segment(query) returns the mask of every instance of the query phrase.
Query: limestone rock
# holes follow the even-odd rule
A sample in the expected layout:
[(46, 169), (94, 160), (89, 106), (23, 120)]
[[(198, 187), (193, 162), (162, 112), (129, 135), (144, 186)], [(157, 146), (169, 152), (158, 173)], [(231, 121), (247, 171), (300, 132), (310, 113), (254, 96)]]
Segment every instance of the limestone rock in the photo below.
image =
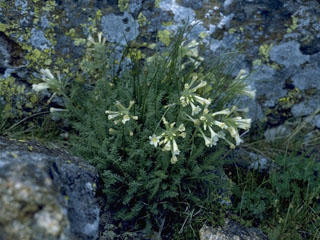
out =
[[(27, 52), (25, 58), (30, 72), (43, 68), (58, 69), (65, 74), (65, 79), (74, 79), (84, 52), (87, 36), (101, 31), (109, 41), (123, 44), (125, 35), (127, 40), (137, 41), (137, 45), (143, 56), (148, 57), (153, 51), (147, 47), (159, 39), (157, 46), (161, 49), (165, 44), (161, 42), (161, 34), (166, 33), (165, 37), (172, 36), (177, 27), (189, 22), (198, 22), (188, 36), (189, 40), (196, 40), (203, 43), (205, 59), (232, 52), (237, 54), (230, 64), (233, 68), (232, 74), (236, 75), (242, 67), (251, 73), (250, 85), (256, 89), (257, 97), (254, 103), (250, 103), (250, 116), (258, 120), (264, 120), (271, 110), (282, 121), (272, 122), (269, 117), (269, 123), (277, 125), (300, 112), (299, 100), (292, 103), (292, 112), (286, 116), (276, 111), (281, 105), (281, 98), (290, 97), (290, 90), (298, 87), (303, 98), (307, 100), (310, 89), (315, 91), (313, 97), (318, 99), (320, 95), (319, 81), (320, 65), (320, 0), (245, 0), (206, 1), (200, 0), (164, 0), (154, 1), (148, 0), (118, 1), (114, 0), (100, 1), (49, 0), (45, 1), (19, 0), (0, 1), (0, 33), (19, 45), (22, 50)], [(17, 85), (23, 80), (29, 83), (40, 77), (32, 75), (24, 77), (17, 68), (23, 66), (22, 61), (16, 61), (16, 67), (12, 69), (10, 59), (15, 57), (16, 51), (11, 51), (0, 41), (0, 68), (0, 76), (7, 78), (11, 76)], [(46, 101), (48, 97), (41, 95), (38, 101), (26, 106), (22, 104), (12, 107), (18, 109), (28, 108), (29, 111), (17, 112), (19, 116), (28, 116), (27, 112), (36, 113), (43, 110), (40, 101)], [(313, 108), (312, 103), (308, 101), (303, 104), (308, 109)], [(18, 95), (31, 95), (27, 87), (25, 92)], [(123, 51), (123, 45), (116, 50)], [(0, 99), (5, 105), (7, 100)]]
[(59, 150), (50, 150), (33, 142), (10, 140), (1, 136), (0, 144), (0, 240), (15, 240), (20, 239), (29, 240), (79, 240), (94, 240), (98, 238), (99, 208), (95, 196), (95, 186), (97, 179), (97, 174), (94, 168), (81, 160)]
[(233, 221), (227, 219), (224, 226), (222, 227), (212, 228), (205, 225), (201, 228), (199, 233), (200, 235), (200, 240), (267, 240), (267, 237), (259, 230), (255, 228), (246, 228), (240, 225)]

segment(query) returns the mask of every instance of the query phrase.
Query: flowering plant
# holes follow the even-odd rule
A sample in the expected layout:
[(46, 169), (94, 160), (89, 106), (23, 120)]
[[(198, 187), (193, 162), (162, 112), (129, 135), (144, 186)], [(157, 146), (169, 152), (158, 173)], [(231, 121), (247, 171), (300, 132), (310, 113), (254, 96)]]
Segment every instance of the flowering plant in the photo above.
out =
[[(73, 150), (96, 166), (104, 182), (104, 192), (110, 205), (117, 209), (116, 217), (122, 221), (135, 219), (138, 224), (148, 229), (160, 229), (165, 218), (175, 221), (172, 213), (181, 213), (186, 207), (193, 208), (204, 205), (205, 198), (211, 202), (212, 194), (217, 191), (220, 177), (214, 172), (219, 166), (219, 160), (227, 145), (233, 149), (242, 142), (241, 131), (250, 129), (251, 120), (244, 116), (246, 109), (240, 109), (234, 105), (235, 99), (242, 95), (254, 96), (254, 91), (249, 89), (245, 80), (245, 72), (241, 70), (236, 78), (222, 72), (221, 65), (208, 65), (198, 54), (199, 43), (194, 40), (189, 43), (186, 39), (187, 32), (185, 28), (179, 30), (168, 50), (156, 53), (141, 64), (137, 51), (125, 51), (123, 56), (107, 58), (100, 53), (110, 53), (111, 48), (100, 33), (97, 43), (90, 35), (86, 57), (82, 63), (82, 78), (89, 79), (87, 83), (74, 83), (66, 101), (66, 111), (56, 111), (67, 119), (75, 131), (71, 138)], [(129, 68), (124, 68), (123, 60), (132, 62)], [(97, 66), (107, 66), (106, 69), (97, 70)], [(86, 84), (91, 87), (84, 88), (82, 84)], [(35, 85), (34, 90), (42, 90)], [(224, 144), (217, 144), (221, 140)]]

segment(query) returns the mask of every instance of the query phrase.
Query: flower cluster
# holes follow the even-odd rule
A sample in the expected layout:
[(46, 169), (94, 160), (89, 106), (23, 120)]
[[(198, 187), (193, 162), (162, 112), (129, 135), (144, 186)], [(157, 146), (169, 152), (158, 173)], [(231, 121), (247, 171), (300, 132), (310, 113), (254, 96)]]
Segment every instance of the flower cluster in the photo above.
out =
[[(198, 67), (204, 59), (203, 58), (199, 56), (198, 45), (199, 47), (199, 42), (195, 41), (197, 40), (193, 40), (186, 44), (184, 43), (186, 42), (182, 42), (182, 46), (181, 49), (182, 53), (181, 54), (182, 56), (186, 56), (190, 61), (191, 62), (196, 66), (194, 67)], [(185, 66), (185, 64), (183, 64), (183, 69)]]
[(65, 84), (61, 79), (59, 71), (57, 74), (57, 78), (55, 78), (49, 69), (41, 69), (40, 72), (41, 73), (43, 82), (38, 84), (34, 84), (32, 85), (32, 89), (37, 92), (44, 91), (42, 90), (49, 89), (53, 91), (53, 94), (48, 101), (49, 103), (55, 95), (59, 94), (64, 95), (64, 90)]
[(93, 38), (92, 35), (89, 35), (88, 38), (89, 43), (93, 44), (94, 45), (104, 45), (106, 42), (106, 38), (103, 37), (103, 34), (104, 33), (100, 32), (98, 34), (98, 39), (97, 43)]
[[(191, 116), (185, 112), (185, 114), (189, 120), (193, 122), (195, 127), (199, 134), (197, 135), (203, 138), (207, 147), (211, 147), (217, 144), (219, 138), (224, 140), (233, 148), (242, 142), (237, 128), (248, 130), (251, 124), (251, 119), (244, 119), (240, 116), (234, 117), (229, 117), (236, 112), (244, 112), (245, 110), (236, 108), (235, 106), (230, 109), (226, 109), (216, 112), (210, 112), (211, 99), (206, 99), (196, 92), (207, 85), (206, 81), (200, 81), (194, 76), (190, 84), (185, 84), (184, 89), (180, 98), (181, 105), (184, 107), (191, 106)], [(255, 97), (255, 91), (254, 91), (247, 87), (241, 93), (253, 98)], [(246, 75), (245, 69), (240, 71), (236, 79), (242, 80)], [(229, 141), (226, 137), (225, 131), (227, 131), (230, 135), (235, 140), (235, 144)], [(196, 102), (201, 104), (202, 110), (199, 106), (195, 105)], [(211, 136), (207, 137), (206, 131)]]
[(118, 109), (118, 111), (112, 111), (108, 110), (104, 112), (108, 115), (108, 120), (110, 120), (114, 119), (114, 123), (117, 125), (119, 122), (120, 121), (124, 124), (131, 119), (136, 120), (138, 120), (138, 116), (133, 116), (130, 112), (131, 107), (133, 106), (135, 102), (134, 101), (130, 101), (129, 105), (127, 108), (122, 105), (119, 101), (116, 101), (116, 104), (115, 104)]
[(171, 151), (172, 156), (171, 159), (171, 163), (174, 164), (178, 161), (176, 156), (180, 154), (180, 151), (176, 142), (176, 138), (179, 137), (185, 138), (186, 134), (185, 132), (185, 128), (184, 124), (180, 124), (179, 127), (175, 127), (176, 122), (174, 122), (170, 124), (169, 123), (163, 116), (162, 120), (165, 126), (166, 130), (164, 131), (158, 136), (154, 134), (151, 136), (149, 136), (150, 142), (150, 144), (155, 146), (155, 147), (159, 146), (164, 145), (162, 149), (164, 151)]
[(196, 82), (198, 77), (194, 76), (190, 84), (186, 83), (184, 86), (184, 89), (180, 98), (181, 105), (184, 107), (188, 105), (190, 105), (192, 109), (192, 115), (196, 115), (197, 114), (201, 111), (201, 109), (197, 104), (196, 106), (196, 102), (204, 106), (207, 106), (211, 104), (211, 99), (206, 99), (196, 94), (196, 91), (201, 88), (205, 87), (207, 84), (207, 82), (201, 80), (199, 84), (195, 86), (193, 86)]
[[(190, 83), (186, 83), (180, 97), (180, 103), (183, 109), (183, 112), (189, 121), (193, 122), (195, 129), (195, 133), (204, 140), (206, 146), (209, 147), (216, 145), (220, 138), (228, 143), (231, 148), (235, 148), (237, 146), (243, 141), (240, 137), (238, 129), (249, 130), (251, 123), (251, 119), (246, 119), (239, 116), (230, 116), (235, 113), (246, 112), (246, 109), (239, 109), (234, 106), (230, 109), (226, 109), (216, 112), (211, 112), (210, 109), (211, 99), (203, 97), (200, 90), (207, 86), (210, 91), (210, 88), (206, 81), (200, 80), (194, 75)], [(177, 136), (185, 137), (185, 128), (182, 123), (178, 128), (174, 128), (175, 122), (170, 124), (163, 117), (163, 122), (166, 128), (166, 130), (158, 136), (154, 134), (149, 137), (150, 141), (150, 144), (156, 146), (164, 144), (163, 150), (172, 152), (171, 162), (176, 164), (177, 160), (176, 154), (177, 156), (180, 152), (178, 146), (175, 140)], [(241, 93), (254, 98), (256, 92), (246, 87)], [(242, 79), (245, 74), (244, 70), (240, 72), (236, 79)], [(227, 138), (226, 133), (227, 133), (234, 139), (235, 143), (234, 143)]]

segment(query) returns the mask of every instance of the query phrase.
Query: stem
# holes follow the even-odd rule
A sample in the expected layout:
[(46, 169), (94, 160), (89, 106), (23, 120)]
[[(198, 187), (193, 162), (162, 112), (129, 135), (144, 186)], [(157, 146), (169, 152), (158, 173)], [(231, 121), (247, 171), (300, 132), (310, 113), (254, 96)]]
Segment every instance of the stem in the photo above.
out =
[(198, 129), (197, 127), (193, 134), (190, 141), (191, 147), (190, 157), (191, 157), (193, 152), (194, 146), (194, 139), (196, 135), (197, 131), (198, 133)]
[(51, 112), (49, 111), (43, 111), (45, 112), (41, 112), (33, 114), (30, 116), (26, 117), (20, 121), (12, 125), (7, 131), (9, 131), (16, 127), (25, 121), (36, 116), (41, 115), (47, 114)]
[(166, 114), (171, 106), (174, 106), (176, 104), (171, 105), (173, 104), (167, 106), (169, 107), (167, 109), (162, 116), (159, 121), (154, 131), (155, 133), (160, 124), (163, 118)]

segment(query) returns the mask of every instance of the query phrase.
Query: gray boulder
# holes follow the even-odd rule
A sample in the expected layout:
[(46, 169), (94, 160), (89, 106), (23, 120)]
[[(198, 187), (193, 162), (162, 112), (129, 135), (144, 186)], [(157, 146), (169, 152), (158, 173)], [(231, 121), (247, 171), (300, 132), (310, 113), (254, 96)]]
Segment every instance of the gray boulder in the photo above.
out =
[(99, 207), (95, 195), (96, 182), (98, 178), (96, 170), (81, 159), (72, 156), (60, 150), (54, 149), (49, 149), (34, 142), (11, 140), (0, 136), (0, 240), (12, 240), (16, 239), (35, 240), (81, 240), (93, 240), (98, 238), (99, 215)]
[(212, 228), (205, 225), (201, 228), (200, 233), (200, 240), (253, 240), (266, 240), (268, 239), (265, 234), (264, 234), (259, 230), (255, 228), (248, 228), (244, 227), (233, 221), (226, 219), (224, 227), (220, 227)]

